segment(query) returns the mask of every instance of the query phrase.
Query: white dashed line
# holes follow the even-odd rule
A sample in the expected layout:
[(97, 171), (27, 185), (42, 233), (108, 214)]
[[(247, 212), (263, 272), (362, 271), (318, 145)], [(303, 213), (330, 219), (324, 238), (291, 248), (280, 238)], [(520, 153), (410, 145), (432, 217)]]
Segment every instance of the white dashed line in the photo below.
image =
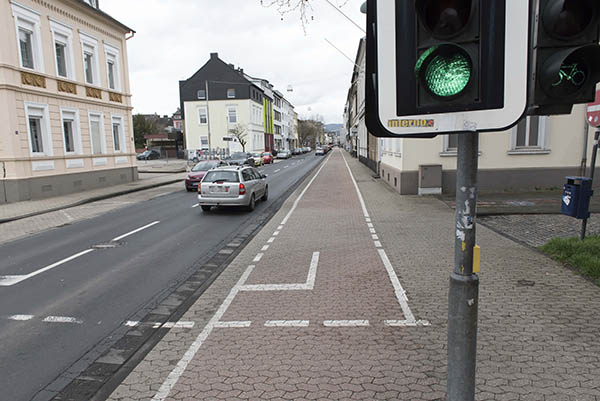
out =
[(369, 326), (369, 320), (326, 320), (322, 322), (325, 327), (362, 327)]
[(285, 169), (289, 167), (289, 165), (287, 165), (283, 167)]
[(369, 229), (372, 234), (375, 234), (376, 232), (377, 231), (373, 228), (371, 228)]
[(261, 252), (262, 250), (263, 252), (267, 250), (268, 250), (269, 246), (270, 245), (265, 245), (261, 248)]
[(155, 225), (160, 223), (160, 221), (155, 221), (151, 223), (139, 228), (122, 235), (111, 240), (114, 241), (118, 241), (129, 236), (139, 232), (143, 230), (151, 227)]
[(215, 323), (214, 327), (217, 328), (239, 328), (250, 327), (252, 322), (250, 321), (228, 321), (226, 322), (219, 322)]
[(281, 225), (279, 226), (278, 226), (277, 230), (282, 230), (283, 228), (283, 226)]
[(45, 318), (41, 321), (48, 323), (65, 323), (78, 324), (82, 324), (83, 322), (73, 317), (55, 316), (49, 316)]
[(382, 246), (381, 242), (379, 241), (374, 241), (374, 245), (378, 248), (381, 248)]
[(373, 228), (374, 227), (372, 223), (367, 223), (367, 225), (369, 228)]
[(243, 285), (240, 287), (240, 291), (279, 291), (302, 290), (313, 290), (316, 278), (316, 275), (319, 259), (320, 252), (314, 252), (312, 257), (306, 283), (286, 284), (253, 284)]
[(280, 169), (278, 169), (273, 172), (276, 173), (282, 170)]
[(197, 204), (192, 205), (192, 208), (196, 208), (200, 206), (199, 203), (195, 203)]
[(412, 321), (404, 320), (385, 320), (384, 323), (386, 326), (395, 327), (404, 327), (425, 326), (429, 326), (431, 325), (429, 321), (425, 320)]
[(192, 328), (195, 326), (195, 322), (189, 321), (181, 321), (177, 322), (168, 322), (162, 325), (162, 328)]
[(366, 222), (369, 222), (367, 223), (371, 222), (371, 219), (370, 218), (365, 218)]
[(276, 238), (272, 237), (266, 242), (270, 243), (274, 242), (275, 239)]
[(273, 234), (273, 236), (278, 236), (280, 232), (281, 231), (275, 231)]
[(308, 327), (309, 325), (309, 321), (307, 320), (269, 320), (264, 323), (265, 328), (266, 327)]
[(21, 321), (25, 321), (30, 320), (34, 318), (34, 315), (11, 315), (13, 316), (9, 316), (6, 318), (10, 320)]
[(259, 262), (264, 255), (263, 253), (258, 253), (255, 257), (253, 261), (254, 262)]
[(374, 240), (378, 240), (379, 239), (377, 235), (376, 234), (372, 234), (372, 239)]

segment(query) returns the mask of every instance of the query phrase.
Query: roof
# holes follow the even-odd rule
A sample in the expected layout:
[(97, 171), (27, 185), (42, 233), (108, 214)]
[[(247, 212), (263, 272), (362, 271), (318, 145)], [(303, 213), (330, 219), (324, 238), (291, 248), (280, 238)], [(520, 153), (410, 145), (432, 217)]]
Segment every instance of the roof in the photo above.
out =
[(76, 0), (79, 4), (92, 11), (99, 16), (110, 21), (111, 22), (117, 25), (127, 32), (136, 33), (135, 31), (117, 20), (98, 8), (94, 7), (87, 3), (83, 0)]

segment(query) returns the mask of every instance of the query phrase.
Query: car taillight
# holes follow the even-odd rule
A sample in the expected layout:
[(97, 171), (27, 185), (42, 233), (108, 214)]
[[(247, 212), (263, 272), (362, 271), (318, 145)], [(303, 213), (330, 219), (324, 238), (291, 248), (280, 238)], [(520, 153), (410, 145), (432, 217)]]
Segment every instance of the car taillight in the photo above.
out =
[(239, 188), (239, 194), (242, 195), (246, 193), (246, 189), (243, 183), (240, 183)]

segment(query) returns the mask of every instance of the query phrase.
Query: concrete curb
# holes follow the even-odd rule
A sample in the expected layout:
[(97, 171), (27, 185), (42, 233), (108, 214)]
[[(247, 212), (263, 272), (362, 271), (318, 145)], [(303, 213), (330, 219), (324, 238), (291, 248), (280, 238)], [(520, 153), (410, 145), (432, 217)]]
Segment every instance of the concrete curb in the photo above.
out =
[(113, 192), (109, 194), (105, 194), (91, 197), (83, 200), (73, 202), (69, 204), (24, 214), (17, 216), (1, 219), (0, 220), (0, 224), (35, 216), (60, 210), (67, 208), (79, 206), (85, 204), (94, 202), (132, 193), (154, 188), (179, 182), (184, 180), (184, 178), (179, 178), (159, 183)]

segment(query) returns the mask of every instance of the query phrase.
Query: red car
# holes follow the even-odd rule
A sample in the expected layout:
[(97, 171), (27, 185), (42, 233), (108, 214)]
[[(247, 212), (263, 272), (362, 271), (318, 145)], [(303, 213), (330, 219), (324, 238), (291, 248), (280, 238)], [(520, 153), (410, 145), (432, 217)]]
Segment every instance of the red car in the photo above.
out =
[(269, 164), (273, 163), (273, 155), (269, 152), (264, 152), (262, 155), (264, 162), (264, 164)]
[(185, 186), (187, 191), (197, 191), (200, 182), (206, 173), (208, 171), (214, 168), (228, 165), (228, 163), (220, 160), (206, 160), (198, 163), (191, 169), (187, 176), (185, 180)]

